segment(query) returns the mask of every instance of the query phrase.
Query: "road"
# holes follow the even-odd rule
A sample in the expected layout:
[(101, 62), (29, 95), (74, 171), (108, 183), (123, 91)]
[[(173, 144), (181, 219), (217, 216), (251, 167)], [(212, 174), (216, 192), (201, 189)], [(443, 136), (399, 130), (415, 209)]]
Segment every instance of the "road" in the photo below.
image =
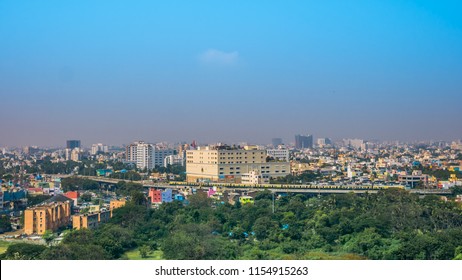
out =
[[(167, 183), (154, 183), (150, 180), (134, 181), (120, 179), (116, 179), (104, 177), (90, 176), (76, 175), (80, 178), (90, 179), (102, 183), (115, 184), (120, 181), (140, 183), (145, 187), (165, 188), (178, 189), (186, 186), (200, 188), (208, 188), (214, 186), (220, 187), (232, 191), (236, 190), (245, 191), (253, 191), (268, 190), (272, 192), (290, 193), (310, 193), (327, 194), (358, 193), (376, 193), (380, 190), (377, 186), (374, 188), (366, 186), (326, 186), (304, 185), (288, 185), (270, 184), (263, 187), (256, 187), (243, 185), (211, 183), (212, 184), (205, 185), (182, 183), (178, 185), (171, 185)], [(433, 194), (438, 195), (447, 195), (451, 194), (451, 190), (431, 189), (413, 189), (409, 192), (421, 195)], [(70, 175), (53, 175), (63, 178), (70, 177)]]

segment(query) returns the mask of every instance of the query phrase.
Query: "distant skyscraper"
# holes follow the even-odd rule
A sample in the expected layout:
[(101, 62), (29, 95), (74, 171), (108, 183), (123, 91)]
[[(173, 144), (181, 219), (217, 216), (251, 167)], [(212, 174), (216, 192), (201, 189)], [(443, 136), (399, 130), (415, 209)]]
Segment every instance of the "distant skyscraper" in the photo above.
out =
[(332, 143), (331, 139), (327, 138), (319, 138), (317, 141), (317, 143), (319, 147), (323, 147), (328, 145), (332, 145)]
[(276, 148), (280, 145), (284, 144), (283, 143), (281, 138), (272, 138), (272, 146)]
[(311, 135), (306, 136), (302, 135), (295, 135), (295, 148), (297, 149), (312, 148), (313, 146), (313, 136)]
[(80, 140), (67, 140), (67, 143), (66, 148), (69, 149), (79, 148), (81, 147), (81, 143)]

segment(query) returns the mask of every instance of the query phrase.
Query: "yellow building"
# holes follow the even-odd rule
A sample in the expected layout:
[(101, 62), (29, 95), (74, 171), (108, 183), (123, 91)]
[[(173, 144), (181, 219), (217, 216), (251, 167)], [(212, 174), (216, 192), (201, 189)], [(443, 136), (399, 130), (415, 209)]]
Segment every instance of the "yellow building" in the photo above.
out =
[(73, 201), (61, 195), (57, 195), (46, 201), (40, 205), (25, 210), (24, 215), (24, 233), (29, 235), (32, 234), (44, 234), (46, 230), (54, 231), (63, 226), (70, 224), (72, 202)]
[(89, 229), (93, 229), (97, 228), (100, 224), (109, 221), (109, 220), (111, 216), (111, 212), (109, 211), (99, 211), (101, 212), (83, 214), (73, 215), (72, 218), (73, 224), (73, 228), (78, 230), (79, 229), (85, 228)]
[(122, 200), (114, 200), (110, 201), (110, 208), (111, 212), (112, 210), (117, 208), (122, 207), (126, 204), (126, 200), (124, 199), (120, 199)]
[(248, 149), (237, 149), (226, 146), (220, 146), (214, 147), (209, 146), (205, 147), (200, 147), (196, 150), (188, 150), (186, 153), (186, 173), (188, 182), (214, 182), (241, 183), (241, 176), (252, 171), (256, 171), (268, 177), (280, 177), (290, 174), (290, 166), (289, 162), (266, 162), (267, 155), (265, 150), (258, 150), (253, 147), (245, 147)]

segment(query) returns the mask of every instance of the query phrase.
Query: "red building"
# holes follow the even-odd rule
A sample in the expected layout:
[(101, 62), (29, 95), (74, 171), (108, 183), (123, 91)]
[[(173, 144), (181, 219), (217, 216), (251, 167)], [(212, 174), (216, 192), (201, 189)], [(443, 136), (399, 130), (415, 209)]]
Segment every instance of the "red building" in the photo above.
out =
[(69, 191), (63, 194), (63, 195), (68, 198), (73, 200), (74, 201), (74, 205), (77, 205), (79, 196), (80, 196), (78, 192), (76, 191)]
[(151, 188), (150, 187), (148, 196), (150, 197), (151, 201), (151, 203), (161, 203), (162, 201), (162, 192), (159, 190), (153, 189), (155, 188)]

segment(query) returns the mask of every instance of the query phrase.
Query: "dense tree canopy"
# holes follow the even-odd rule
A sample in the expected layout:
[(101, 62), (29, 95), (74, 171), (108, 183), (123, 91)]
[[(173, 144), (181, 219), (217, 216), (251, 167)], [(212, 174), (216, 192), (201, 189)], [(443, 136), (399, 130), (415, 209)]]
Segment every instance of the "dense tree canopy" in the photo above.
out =
[[(126, 206), (115, 210), (109, 223), (93, 231), (85, 230), (73, 231), (65, 237), (60, 245), (42, 249), (41, 253), (28, 258), (61, 259), (116, 259), (122, 257), (125, 251), (140, 248), (144, 251), (160, 249), (166, 259), (377, 259), (462, 259), (462, 210), (459, 204), (451, 201), (444, 201), (435, 196), (420, 197), (400, 189), (390, 189), (374, 194), (349, 194), (318, 196), (295, 194), (284, 194), (275, 197), (275, 212), (272, 211), (273, 197), (270, 192), (259, 192), (253, 205), (217, 203), (202, 194), (187, 197), (190, 202), (188, 207), (177, 201), (163, 204), (157, 209), (148, 209), (137, 195)], [(6, 256), (13, 257), (11, 250)], [(19, 255), (24, 258), (24, 251)]]

